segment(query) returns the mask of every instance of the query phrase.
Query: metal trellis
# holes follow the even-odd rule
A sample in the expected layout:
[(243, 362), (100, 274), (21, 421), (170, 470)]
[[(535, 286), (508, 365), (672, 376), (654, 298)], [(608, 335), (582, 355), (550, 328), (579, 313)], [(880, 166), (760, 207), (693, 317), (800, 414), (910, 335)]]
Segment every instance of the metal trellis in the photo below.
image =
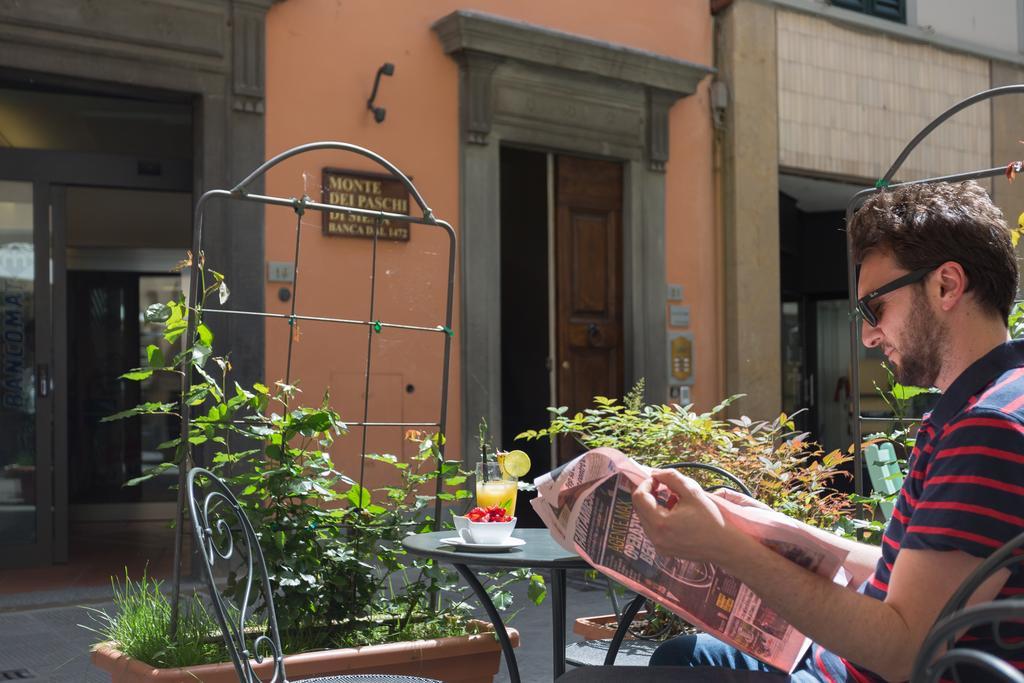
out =
[[(290, 383), (294, 340), (293, 327), (300, 321), (366, 327), (367, 339), (362, 421), (346, 421), (347, 425), (361, 428), (359, 486), (364, 484), (367, 433), (370, 428), (387, 427), (430, 428), (444, 435), (446, 424), (451, 347), (456, 245), (455, 231), (450, 224), (437, 218), (408, 177), (387, 159), (367, 149), (344, 142), (324, 141), (294, 147), (267, 160), (231, 189), (215, 189), (205, 192), (196, 203), (193, 229), (191, 274), (186, 301), (191, 312), (198, 303), (203, 242), (204, 214), (212, 200), (218, 199), (292, 208), (296, 215), (291, 304), (289, 314), (207, 307), (204, 312), (227, 315), (254, 316), (266, 319), (282, 319), (288, 322), (288, 338), (285, 383)], [(298, 314), (299, 250), (303, 215), (308, 210), (335, 212), (374, 219), (378, 226), (384, 220), (441, 229), (448, 237), (448, 275), (443, 324), (427, 326), (375, 319), (378, 231), (373, 231), (370, 258), (370, 298), (367, 319), (353, 319)], [(303, 194), (302, 198), (273, 196), (251, 192), (249, 188), (270, 170), (287, 159), (306, 153), (326, 150), (341, 151), (364, 157), (381, 166), (404, 185), (420, 211), (420, 215), (407, 215), (318, 202)], [(443, 355), (440, 380), (440, 401), (438, 419), (433, 422), (408, 422), (400, 420), (370, 420), (369, 403), (374, 334), (396, 329), (443, 336)], [(176, 514), (172, 600), (172, 632), (176, 629), (181, 576), (183, 514), (186, 501), (186, 478), (193, 461), (188, 438), (191, 419), (190, 406), (184, 400), (181, 407), (181, 439), (187, 450), (179, 466), (179, 483)], [(195, 338), (197, 324), (195, 314), (189, 313), (185, 339), (190, 343)], [(193, 381), (187, 365), (182, 384), (182, 396), (187, 396)], [(438, 530), (441, 516), (441, 500), (435, 497), (433, 526)], [(436, 477), (436, 494), (441, 492), (442, 480)], [(443, 459), (444, 445), (442, 441), (438, 445)]]

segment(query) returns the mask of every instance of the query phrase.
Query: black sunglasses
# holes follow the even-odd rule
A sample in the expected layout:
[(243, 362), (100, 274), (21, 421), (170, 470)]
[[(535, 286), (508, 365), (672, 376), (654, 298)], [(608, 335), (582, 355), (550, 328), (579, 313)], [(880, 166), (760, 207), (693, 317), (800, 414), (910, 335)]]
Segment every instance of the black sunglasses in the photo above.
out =
[(915, 270), (892, 281), (858, 299), (857, 304), (858, 311), (865, 321), (872, 327), (877, 326), (878, 319), (874, 311), (868, 304), (880, 296), (921, 280), (939, 266), (932, 266)]

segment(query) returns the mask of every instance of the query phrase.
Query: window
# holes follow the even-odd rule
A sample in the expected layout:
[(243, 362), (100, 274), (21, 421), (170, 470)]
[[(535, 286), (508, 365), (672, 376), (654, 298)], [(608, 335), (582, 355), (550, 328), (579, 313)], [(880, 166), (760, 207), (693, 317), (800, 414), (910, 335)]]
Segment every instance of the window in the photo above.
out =
[(902, 23), (906, 23), (906, 0), (831, 0), (833, 5), (839, 7)]

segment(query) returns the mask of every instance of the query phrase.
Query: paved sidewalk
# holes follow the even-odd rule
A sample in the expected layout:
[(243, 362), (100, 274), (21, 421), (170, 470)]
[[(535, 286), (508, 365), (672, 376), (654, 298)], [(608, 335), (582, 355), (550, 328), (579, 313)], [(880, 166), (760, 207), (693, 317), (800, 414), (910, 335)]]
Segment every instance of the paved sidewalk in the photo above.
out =
[[(110, 678), (90, 665), (88, 648), (96, 639), (96, 635), (78, 625), (91, 623), (84, 605), (110, 610), (110, 589), (97, 587), (0, 597), (0, 680), (21, 680), (58, 683), (105, 682)], [(525, 605), (510, 624), (520, 631), (522, 643), (516, 654), (522, 679), (526, 683), (550, 681), (552, 669), (550, 605), (546, 602), (537, 608), (517, 594), (516, 605)], [(570, 631), (576, 617), (610, 612), (610, 605), (601, 584), (587, 584), (580, 573), (571, 572), (569, 577), (567, 620), (570, 629), (569, 643), (579, 639)], [(509, 681), (504, 665), (495, 682), (505, 683)]]

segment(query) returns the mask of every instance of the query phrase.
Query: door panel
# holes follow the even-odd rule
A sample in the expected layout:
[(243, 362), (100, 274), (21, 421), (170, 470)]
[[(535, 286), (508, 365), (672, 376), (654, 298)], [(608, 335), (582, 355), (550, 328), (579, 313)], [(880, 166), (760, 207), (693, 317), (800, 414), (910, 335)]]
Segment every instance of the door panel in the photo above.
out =
[[(68, 374), (66, 240), (69, 186), (98, 186), (108, 188), (144, 188), (184, 194), (188, 209), (181, 233), (187, 238), (167, 265), (174, 263), (187, 246), (192, 184), (191, 161), (160, 159), (161, 176), (140, 175), (137, 158), (108, 155), (0, 148), (0, 435), (0, 568), (68, 562), (68, 547), (67, 378)], [(139, 221), (126, 216), (133, 226), (145, 226), (137, 234), (149, 234), (150, 227), (166, 224), (173, 216), (160, 205), (155, 208), (152, 192), (146, 195), (147, 212)], [(158, 456), (142, 442), (142, 469)], [(131, 512), (123, 504), (116, 519), (125, 520)], [(128, 209), (142, 203), (108, 202)], [(139, 270), (166, 272), (166, 266)], [(74, 362), (86, 363), (84, 356)]]
[(28, 564), (50, 555), (50, 515), (40, 511), (48, 512), (52, 494), (50, 487), (49, 411), (50, 397), (47, 318), (45, 281), (36, 276), (47, 263), (46, 243), (47, 229), (39, 224), (40, 213), (36, 206), (38, 188), (30, 181), (0, 180), (0, 429), (4, 445), (0, 450), (0, 537), (7, 549), (4, 565)]
[(601, 317), (609, 308), (607, 278), (607, 273), (594, 265), (607, 263), (609, 259), (609, 238), (614, 237), (610, 233), (607, 214), (587, 213), (578, 211), (570, 211), (573, 253), (572, 251), (573, 266), (572, 270), (571, 309), (577, 314), (591, 314)]
[(103, 418), (140, 403), (140, 383), (120, 380), (119, 375), (130, 368), (139, 366), (137, 281), (130, 273), (68, 272), (68, 342), (69, 364), (68, 386), (69, 502), (73, 504), (137, 498), (141, 491), (136, 487), (124, 488), (125, 481), (140, 475), (140, 418), (102, 423)]
[[(555, 225), (556, 287), (557, 404), (569, 406), (571, 414), (590, 406), (595, 395), (617, 397), (623, 394), (622, 288), (622, 165), (614, 162), (560, 156), (557, 160)], [(559, 462), (564, 463), (579, 453), (579, 446), (564, 438), (559, 447)]]
[[(142, 320), (147, 306), (180, 297), (180, 276), (173, 274), (147, 274), (132, 270), (118, 271), (74, 269), (67, 272), (68, 371), (68, 470), (70, 474), (69, 498), (73, 519), (114, 520), (141, 515), (127, 510), (123, 503), (161, 504), (175, 501), (176, 471), (169, 471), (134, 486), (126, 486), (127, 481), (149, 473), (172, 456), (156, 447), (177, 435), (178, 424), (173, 416), (150, 416), (102, 423), (102, 418), (141, 403), (173, 402), (180, 391), (180, 381), (175, 374), (159, 373), (142, 383), (122, 380), (118, 376), (129, 368), (147, 366), (147, 347), (156, 346), (168, 360), (180, 350), (180, 344), (172, 345), (163, 338), (160, 325)], [(108, 257), (129, 266), (126, 257), (113, 254)], [(79, 259), (78, 266), (95, 265)], [(151, 504), (149, 513), (158, 512)]]

